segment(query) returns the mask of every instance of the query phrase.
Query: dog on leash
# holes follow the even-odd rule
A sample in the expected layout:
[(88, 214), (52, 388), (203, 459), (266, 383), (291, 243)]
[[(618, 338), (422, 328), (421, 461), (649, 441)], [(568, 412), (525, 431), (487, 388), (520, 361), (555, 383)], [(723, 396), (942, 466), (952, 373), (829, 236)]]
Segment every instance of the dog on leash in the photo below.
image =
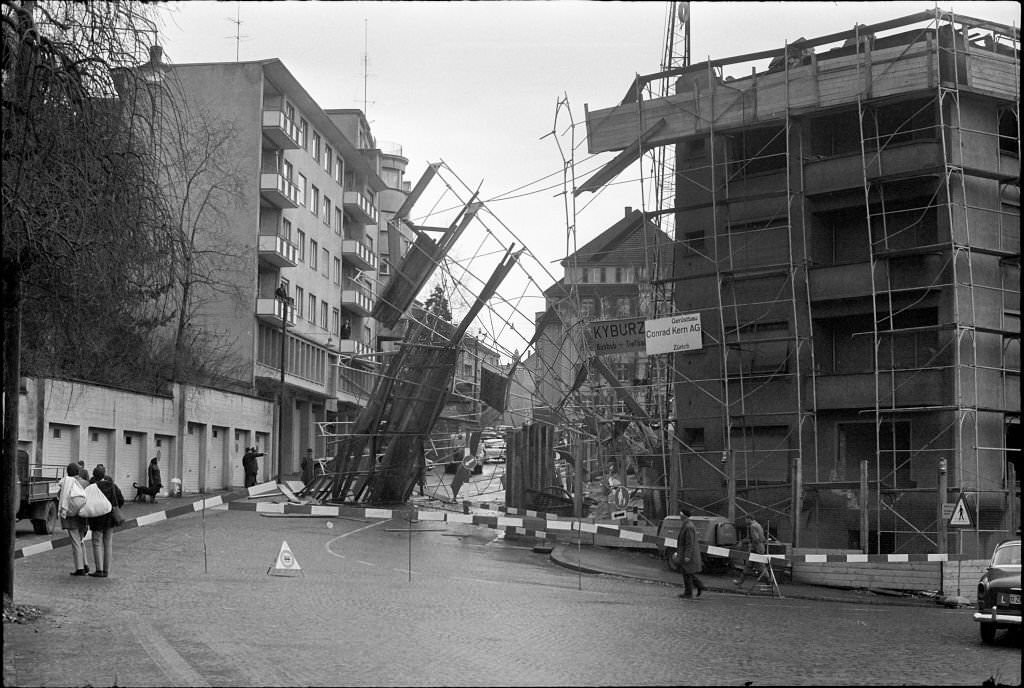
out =
[(132, 485), (136, 490), (136, 494), (133, 500), (135, 502), (146, 502), (145, 498), (146, 496), (150, 497), (151, 503), (157, 503), (155, 498), (160, 488), (152, 488), (140, 485), (134, 481)]

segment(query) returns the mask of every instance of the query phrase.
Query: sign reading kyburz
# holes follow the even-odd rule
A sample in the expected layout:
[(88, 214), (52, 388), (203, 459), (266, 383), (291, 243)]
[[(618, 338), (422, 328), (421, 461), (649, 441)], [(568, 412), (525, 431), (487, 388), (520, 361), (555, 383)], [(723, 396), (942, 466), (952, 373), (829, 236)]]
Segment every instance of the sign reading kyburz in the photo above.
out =
[(615, 320), (593, 321), (588, 325), (588, 340), (595, 354), (602, 355), (641, 351), (646, 351), (647, 355), (688, 351), (702, 350), (701, 319), (699, 312), (650, 320), (632, 318)]
[(651, 355), (698, 350), (702, 349), (701, 318), (700, 313), (692, 313), (645, 321), (646, 354)]

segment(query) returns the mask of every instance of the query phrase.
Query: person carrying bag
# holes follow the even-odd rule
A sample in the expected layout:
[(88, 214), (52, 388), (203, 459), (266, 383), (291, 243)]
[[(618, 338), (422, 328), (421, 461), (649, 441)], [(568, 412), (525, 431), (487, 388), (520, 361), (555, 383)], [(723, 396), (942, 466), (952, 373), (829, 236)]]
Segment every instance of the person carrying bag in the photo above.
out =
[[(99, 465), (94, 468), (91, 484), (86, 489), (87, 502), (83, 510), (93, 511), (89, 505), (94, 505), (98, 513), (89, 517), (89, 525), (92, 531), (93, 552), (96, 571), (88, 575), (92, 577), (108, 577), (112, 558), (112, 533), (117, 523), (117, 519), (124, 504), (123, 496), (117, 485), (106, 475), (104, 465)], [(100, 494), (98, 498), (94, 495), (97, 490)], [(107, 504), (104, 509), (101, 499)]]
[(60, 482), (60, 494), (58, 504), (58, 514), (61, 520), (61, 527), (65, 529), (69, 536), (75, 569), (70, 575), (77, 576), (83, 576), (89, 572), (89, 568), (83, 541), (88, 531), (88, 524), (86, 519), (79, 515), (87, 500), (85, 492), (88, 483), (80, 474), (80, 466), (73, 462), (68, 465), (66, 470), (67, 474)]

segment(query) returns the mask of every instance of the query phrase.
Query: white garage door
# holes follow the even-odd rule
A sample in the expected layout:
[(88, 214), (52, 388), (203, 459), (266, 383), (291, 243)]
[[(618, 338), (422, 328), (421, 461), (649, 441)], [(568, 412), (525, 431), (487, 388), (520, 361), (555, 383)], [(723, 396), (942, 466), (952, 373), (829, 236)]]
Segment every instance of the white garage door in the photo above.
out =
[(75, 440), (79, 428), (74, 426), (51, 423), (49, 427), (49, 432), (44, 444), (44, 465), (66, 467), (71, 461), (77, 461), (76, 444)]
[(188, 423), (187, 431), (184, 438), (183, 455), (183, 465), (182, 488), (184, 493), (198, 493), (200, 481), (201, 450), (204, 431), (204, 426), (200, 424)]
[(213, 426), (211, 432), (204, 482), (206, 491), (214, 491), (223, 489), (224, 483), (226, 446), (229, 438), (228, 428)]
[(107, 473), (117, 482), (115, 475), (115, 467), (113, 463), (113, 431), (99, 428), (89, 428), (86, 446), (86, 464), (91, 473), (94, 467), (101, 464), (107, 469)]
[(244, 472), (242, 464), (242, 458), (245, 452), (246, 447), (250, 446), (251, 437), (249, 431), (240, 429), (234, 431), (233, 451), (229, 451), (229, 455), (226, 458), (228, 464), (229, 486), (232, 488), (239, 488), (244, 486)]

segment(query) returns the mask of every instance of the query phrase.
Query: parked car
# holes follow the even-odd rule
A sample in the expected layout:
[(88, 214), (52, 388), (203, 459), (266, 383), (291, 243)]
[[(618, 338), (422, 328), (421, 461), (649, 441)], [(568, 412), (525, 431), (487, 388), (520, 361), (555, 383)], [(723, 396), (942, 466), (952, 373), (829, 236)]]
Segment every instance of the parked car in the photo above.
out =
[(982, 641), (987, 644), (993, 643), (999, 629), (1020, 629), (1022, 616), (1021, 607), (1021, 539), (1002, 541), (994, 550), (991, 562), (979, 581), (977, 589), (977, 599), (978, 611), (974, 613), (973, 618), (978, 624)]
[[(696, 525), (699, 543), (727, 548), (734, 547), (738, 541), (735, 525), (723, 516), (691, 516), (690, 520)], [(676, 539), (681, 529), (681, 518), (677, 515), (665, 516), (660, 525), (657, 534), (660, 538)], [(711, 572), (720, 572), (728, 570), (730, 566), (730, 558), (708, 555), (705, 551), (702, 555), (702, 563), (705, 569)], [(676, 548), (668, 548), (658, 544), (659, 553), (664, 557), (669, 570), (678, 572), (682, 569)]]
[(506, 444), (504, 438), (489, 438), (483, 440), (484, 461), (488, 463), (501, 463), (505, 461), (506, 457)]

